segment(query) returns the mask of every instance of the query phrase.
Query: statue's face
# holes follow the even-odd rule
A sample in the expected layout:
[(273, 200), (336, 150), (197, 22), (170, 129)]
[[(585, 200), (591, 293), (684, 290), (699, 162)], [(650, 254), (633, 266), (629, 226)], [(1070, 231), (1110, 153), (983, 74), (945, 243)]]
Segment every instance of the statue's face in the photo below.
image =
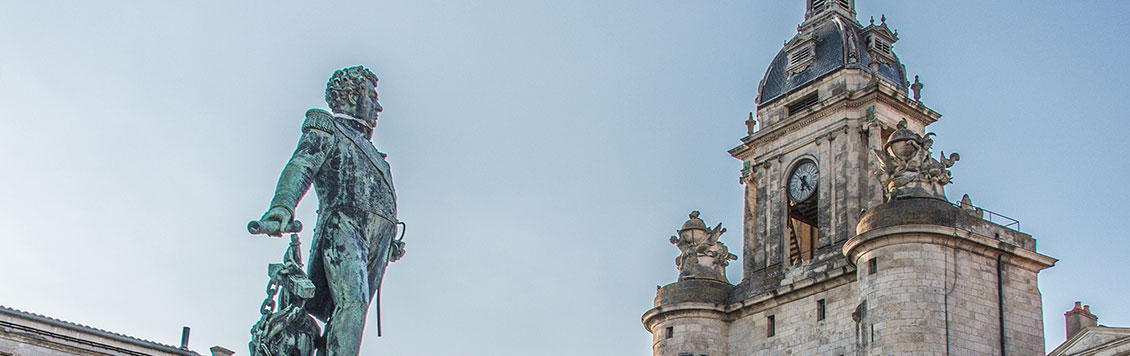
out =
[(384, 110), (378, 102), (377, 83), (370, 80), (365, 80), (362, 85), (362, 89), (354, 110), (354, 116), (358, 118), (366, 121), (371, 124), (375, 124), (378, 118), (378, 114)]

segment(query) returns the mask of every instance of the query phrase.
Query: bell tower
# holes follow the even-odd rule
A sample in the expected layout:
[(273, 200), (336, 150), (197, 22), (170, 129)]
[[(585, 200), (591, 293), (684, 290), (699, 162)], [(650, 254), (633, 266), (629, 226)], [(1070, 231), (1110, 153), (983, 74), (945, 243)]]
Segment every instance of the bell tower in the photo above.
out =
[(910, 88), (905, 69), (892, 48), (897, 36), (884, 22), (865, 26), (855, 20), (855, 0), (806, 0), (807, 10), (796, 35), (786, 43), (771, 64), (759, 86), (756, 104), (757, 130), (752, 130), (730, 154), (743, 162), (742, 183), (745, 187), (746, 204), (743, 237), (743, 281), (738, 287), (738, 293), (752, 296), (794, 281), (808, 279), (811, 274), (844, 267), (840, 246), (853, 235), (861, 211), (882, 203), (881, 187), (873, 173), (879, 166), (870, 152), (891, 134), (900, 120), (907, 119), (910, 129), (919, 132), (942, 116), (909, 96)]
[(671, 240), (681, 252), (674, 263), (680, 271), (678, 281), (658, 288), (653, 306), (641, 319), (653, 338), (654, 356), (784, 355), (1044, 355), (1040, 292), (1036, 283), (1038, 272), (1055, 264), (1055, 259), (1035, 252), (1035, 239), (1019, 230), (1019, 222), (1000, 225), (1001, 216), (974, 206), (967, 196), (957, 205), (948, 201), (943, 187), (952, 181), (950, 169), (960, 158), (958, 154), (932, 154), (933, 134), (924, 130), (942, 116), (921, 102), (923, 85), (916, 76), (912, 85), (894, 47), (900, 38), (883, 16), (864, 25), (856, 20), (855, 0), (806, 0), (805, 19), (770, 64), (760, 84), (744, 137), (729, 153), (742, 162), (741, 179), (745, 201), (741, 250), (742, 280), (733, 286), (724, 275), (724, 266), (736, 258), (716, 238), (725, 231), (720, 225), (709, 230), (696, 211)]

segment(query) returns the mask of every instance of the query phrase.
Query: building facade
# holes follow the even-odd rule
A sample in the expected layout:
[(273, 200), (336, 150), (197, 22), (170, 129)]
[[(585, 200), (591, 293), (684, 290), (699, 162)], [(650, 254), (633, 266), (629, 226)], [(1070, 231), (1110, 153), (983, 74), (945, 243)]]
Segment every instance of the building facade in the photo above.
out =
[(931, 134), (924, 131), (942, 116), (919, 101), (922, 84), (915, 78), (912, 84), (893, 47), (900, 37), (886, 23), (885, 17), (862, 24), (856, 19), (855, 0), (806, 0), (805, 20), (770, 65), (758, 88), (756, 119), (749, 117), (747, 135), (729, 154), (743, 162), (742, 181), (746, 192), (741, 252), (742, 280), (736, 286), (712, 273), (686, 272), (697, 261), (699, 270), (716, 270), (732, 260), (717, 251), (729, 251), (714, 237), (725, 229), (709, 230), (695, 213), (672, 240), (680, 249), (678, 281), (658, 289), (653, 308), (643, 315), (643, 324), (652, 335), (654, 356), (840, 355), (1044, 355), (1041, 296), (1036, 283), (1038, 271), (1053, 266), (1056, 260), (1036, 252), (1034, 238), (1017, 230), (1019, 224), (999, 224), (1000, 216), (973, 206), (967, 196), (957, 205), (945, 199), (944, 188), (957, 155), (930, 157)]
[(1123, 356), (1130, 355), (1130, 327), (1111, 327), (1097, 324), (1098, 317), (1092, 313), (1089, 306), (1076, 302), (1073, 309), (1065, 313), (1066, 331), (1066, 340), (1051, 352), (1047, 356)]
[[(201, 356), (188, 348), (188, 327), (182, 333), (182, 345), (177, 347), (137, 338), (92, 327), (6, 307), (0, 306), (0, 356), (59, 356), (82, 355), (149, 356)], [(219, 346), (214, 346), (209, 349), (211, 356), (231, 356), (234, 352)]]

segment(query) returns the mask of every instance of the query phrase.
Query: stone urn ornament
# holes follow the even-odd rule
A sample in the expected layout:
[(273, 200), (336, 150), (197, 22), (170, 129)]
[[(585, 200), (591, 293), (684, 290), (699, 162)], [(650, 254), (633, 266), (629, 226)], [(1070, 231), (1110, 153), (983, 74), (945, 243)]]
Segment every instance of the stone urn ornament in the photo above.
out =
[(671, 237), (670, 242), (678, 247), (681, 252), (680, 256), (675, 259), (675, 263), (679, 271), (679, 280), (694, 279), (711, 279), (728, 283), (725, 274), (725, 268), (731, 260), (736, 260), (737, 256), (729, 252), (727, 247), (717, 239), (727, 230), (720, 223), (712, 229), (708, 229), (704, 221), (699, 218), (700, 211), (692, 211), (681, 229), (677, 231), (677, 235)]
[(938, 159), (933, 158), (931, 154), (934, 132), (922, 136), (908, 129), (906, 118), (897, 123), (897, 130), (891, 134), (881, 150), (874, 149), (873, 153), (881, 164), (881, 171), (877, 174), (884, 189), (884, 201), (908, 198), (930, 198), (946, 200), (944, 186), (952, 182), (952, 176), (949, 170), (961, 157), (956, 153), (952, 153), (947, 157), (943, 151)]

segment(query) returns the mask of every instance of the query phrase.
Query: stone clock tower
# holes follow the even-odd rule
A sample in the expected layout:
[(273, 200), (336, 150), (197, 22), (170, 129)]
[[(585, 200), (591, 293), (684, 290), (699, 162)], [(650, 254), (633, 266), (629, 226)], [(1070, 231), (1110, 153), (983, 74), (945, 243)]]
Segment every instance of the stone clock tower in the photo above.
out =
[[(653, 334), (655, 356), (952, 354), (1005, 355), (1043, 355), (1041, 298), (1035, 282), (1037, 272), (1054, 264), (1055, 260), (1035, 252), (1035, 240), (1016, 224), (1002, 225), (984, 220), (991, 213), (973, 206), (968, 199), (956, 205), (948, 201), (943, 190), (958, 155), (936, 157), (931, 153), (932, 137), (924, 129), (942, 116), (920, 102), (922, 85), (916, 77), (912, 84), (894, 49), (899, 34), (888, 26), (885, 18), (856, 21), (855, 0), (807, 0), (805, 19), (773, 60), (758, 87), (756, 118), (749, 118), (747, 135), (729, 153), (743, 163), (740, 182), (745, 186), (745, 210), (741, 252), (742, 280), (735, 286), (717, 278), (697, 278), (681, 272), (679, 281), (658, 289), (654, 307), (642, 316), (645, 327)], [(701, 250), (680, 245), (681, 260), (726, 261), (715, 256), (689, 255)]]
[[(855, 20), (854, 1), (808, 0), (808, 10), (796, 36), (787, 42), (771, 64), (759, 86), (756, 107), (760, 130), (750, 132), (730, 154), (744, 163), (742, 176), (746, 197), (743, 261), (745, 280), (757, 280), (755, 284), (742, 284), (741, 293), (756, 295), (788, 277), (803, 279), (806, 272), (816, 267), (834, 268), (846, 261), (835, 247), (853, 236), (861, 211), (884, 202), (879, 180), (874, 174), (879, 168), (871, 150), (881, 146), (900, 120), (906, 119), (911, 130), (919, 132), (942, 116), (910, 97), (906, 72), (892, 48), (899, 36), (882, 20), (863, 25)], [(812, 267), (798, 270), (796, 266)]]

